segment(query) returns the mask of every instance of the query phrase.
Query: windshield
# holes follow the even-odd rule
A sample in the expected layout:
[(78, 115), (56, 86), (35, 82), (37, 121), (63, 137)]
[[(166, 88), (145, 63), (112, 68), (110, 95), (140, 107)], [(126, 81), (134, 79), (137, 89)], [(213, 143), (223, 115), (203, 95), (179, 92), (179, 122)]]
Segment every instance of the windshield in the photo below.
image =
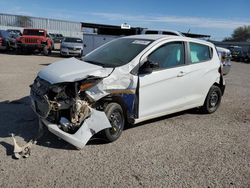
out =
[(133, 59), (153, 41), (151, 40), (140, 39), (128, 38), (120, 38), (104, 45), (103, 46), (84, 57), (83, 58), (82, 60), (87, 62), (105, 67), (116, 67), (124, 65), (128, 63)]
[(82, 43), (82, 40), (79, 38), (66, 38), (65, 37), (64, 42), (79, 43)]
[(45, 31), (43, 30), (24, 30), (23, 33), (23, 35), (40, 36), (45, 36)]

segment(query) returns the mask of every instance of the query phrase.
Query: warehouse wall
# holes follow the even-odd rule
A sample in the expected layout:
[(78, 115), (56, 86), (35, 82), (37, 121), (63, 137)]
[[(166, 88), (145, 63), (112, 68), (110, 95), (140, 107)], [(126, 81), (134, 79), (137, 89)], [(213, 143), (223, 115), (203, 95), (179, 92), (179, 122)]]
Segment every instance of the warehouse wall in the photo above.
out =
[(82, 38), (83, 34), (81, 30), (81, 23), (79, 22), (73, 22), (61, 20), (34, 17), (24, 16), (5, 14), (1, 14), (0, 12), (0, 29), (18, 29), (23, 30), (23, 28), (36, 28), (47, 29), (49, 33), (59, 33), (64, 35), (65, 36), (71, 36), (78, 37)]

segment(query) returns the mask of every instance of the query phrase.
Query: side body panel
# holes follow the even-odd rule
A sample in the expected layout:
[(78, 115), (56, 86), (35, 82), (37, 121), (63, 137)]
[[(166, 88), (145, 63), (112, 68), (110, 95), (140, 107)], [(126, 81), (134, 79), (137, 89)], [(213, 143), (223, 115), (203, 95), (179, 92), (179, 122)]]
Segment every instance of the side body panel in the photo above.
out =
[[(144, 75), (139, 76), (140, 83), (139, 88), (139, 118), (135, 122), (140, 122), (149, 119), (192, 108), (202, 106), (205, 100), (207, 94), (210, 88), (215, 82), (219, 83), (220, 78), (220, 74), (218, 70), (220, 66), (220, 62), (214, 47), (210, 46), (213, 50), (213, 55), (212, 59), (208, 61), (190, 65), (187, 58), (187, 65), (163, 70), (155, 71), (150, 74)], [(154, 47), (142, 56), (141, 60), (142, 59), (146, 58), (152, 51), (162, 44), (160, 43)], [(189, 49), (185, 51), (189, 54)], [(187, 39), (183, 41), (189, 42)], [(166, 42), (172, 42), (170, 40)]]

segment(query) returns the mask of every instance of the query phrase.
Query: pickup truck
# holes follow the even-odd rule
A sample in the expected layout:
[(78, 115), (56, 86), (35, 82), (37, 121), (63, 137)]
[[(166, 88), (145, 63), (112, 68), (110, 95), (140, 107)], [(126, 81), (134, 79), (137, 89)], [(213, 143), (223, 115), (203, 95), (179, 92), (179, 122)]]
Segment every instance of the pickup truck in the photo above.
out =
[(44, 55), (50, 55), (53, 48), (54, 43), (53, 41), (47, 33), (47, 31), (43, 29), (24, 29), (23, 31), (23, 35), (16, 39), (17, 41), (17, 47), (19, 51), (33, 52), (36, 51), (43, 52)]

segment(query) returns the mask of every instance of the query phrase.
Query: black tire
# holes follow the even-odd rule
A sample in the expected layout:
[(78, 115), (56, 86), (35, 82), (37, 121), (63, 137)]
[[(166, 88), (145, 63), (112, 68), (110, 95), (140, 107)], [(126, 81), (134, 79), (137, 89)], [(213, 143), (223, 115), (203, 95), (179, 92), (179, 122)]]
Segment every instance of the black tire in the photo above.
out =
[(52, 50), (53, 49), (49, 48), (49, 52), (48, 55), (51, 55), (52, 54)]
[(64, 57), (64, 56), (60, 50), (60, 56), (63, 57)]
[(78, 57), (81, 58), (83, 54), (83, 53), (82, 49), (81, 52)]
[(10, 50), (10, 46), (9, 42), (6, 42), (6, 47), (5, 52), (9, 52)]
[(112, 128), (105, 129), (103, 132), (103, 135), (105, 139), (109, 142), (112, 142), (118, 139), (122, 133), (122, 132), (124, 128), (125, 120), (123, 111), (121, 106), (117, 103), (110, 103), (105, 107), (104, 111), (111, 124)]
[(19, 54), (19, 55), (23, 54), (23, 49), (19, 47), (17, 49), (17, 54)]
[(210, 114), (215, 112), (218, 108), (221, 102), (222, 93), (220, 88), (217, 86), (213, 85), (210, 89), (205, 100), (204, 104), (201, 109), (203, 113), (205, 113)]
[(45, 46), (43, 49), (43, 54), (46, 56), (48, 56), (49, 52), (47, 47)]

